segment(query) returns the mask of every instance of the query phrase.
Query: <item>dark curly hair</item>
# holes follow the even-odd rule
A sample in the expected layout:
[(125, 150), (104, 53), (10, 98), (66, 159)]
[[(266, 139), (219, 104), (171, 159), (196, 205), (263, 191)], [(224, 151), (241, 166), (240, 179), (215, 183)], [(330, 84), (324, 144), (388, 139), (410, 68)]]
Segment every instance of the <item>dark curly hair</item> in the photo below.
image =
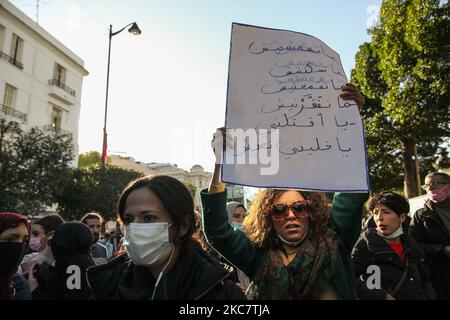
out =
[[(273, 227), (273, 223), (270, 212), (275, 200), (279, 198), (282, 194), (289, 190), (269, 189), (263, 189), (256, 197), (249, 209), (248, 214), (245, 218), (243, 224), (245, 232), (249, 238), (256, 246), (270, 248), (277, 248), (281, 246), (281, 243), (277, 236)], [(330, 211), (331, 205), (324, 193), (316, 192), (309, 192), (294, 190), (301, 194), (305, 199), (311, 201), (311, 209), (309, 217), (310, 224), (310, 228), (309, 232), (313, 234), (316, 238), (325, 234), (330, 215)]]

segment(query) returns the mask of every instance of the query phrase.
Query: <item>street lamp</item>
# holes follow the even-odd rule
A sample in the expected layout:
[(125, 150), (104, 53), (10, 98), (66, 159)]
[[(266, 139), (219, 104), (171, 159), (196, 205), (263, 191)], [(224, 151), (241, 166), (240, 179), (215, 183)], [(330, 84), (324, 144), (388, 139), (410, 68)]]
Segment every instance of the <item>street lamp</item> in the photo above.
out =
[(105, 109), (104, 116), (103, 139), (103, 144), (101, 161), (103, 166), (105, 166), (107, 162), (107, 134), (106, 130), (107, 116), (108, 100), (109, 82), (110, 64), (111, 42), (112, 37), (118, 34), (128, 27), (131, 26), (128, 30), (131, 34), (136, 35), (141, 34), (141, 31), (135, 21), (127, 25), (118, 31), (116, 32), (112, 32), (112, 25), (110, 25), (109, 32), (109, 43), (108, 56), (107, 73), (106, 90)]

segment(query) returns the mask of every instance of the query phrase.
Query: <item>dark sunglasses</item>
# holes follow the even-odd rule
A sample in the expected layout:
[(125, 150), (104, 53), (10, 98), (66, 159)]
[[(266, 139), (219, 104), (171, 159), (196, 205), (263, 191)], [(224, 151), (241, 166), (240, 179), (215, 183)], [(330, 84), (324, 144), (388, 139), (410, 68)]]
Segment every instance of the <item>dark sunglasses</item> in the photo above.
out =
[(307, 200), (295, 202), (290, 205), (282, 204), (277, 204), (272, 206), (271, 214), (274, 220), (279, 221), (286, 220), (289, 215), (289, 210), (291, 210), (296, 218), (304, 218), (308, 217), (311, 210), (311, 201)]

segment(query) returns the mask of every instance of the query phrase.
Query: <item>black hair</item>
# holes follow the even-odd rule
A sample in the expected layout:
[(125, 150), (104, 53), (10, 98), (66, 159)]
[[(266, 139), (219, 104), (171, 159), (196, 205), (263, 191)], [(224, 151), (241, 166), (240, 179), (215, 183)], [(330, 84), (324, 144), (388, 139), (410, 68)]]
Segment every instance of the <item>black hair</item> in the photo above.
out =
[(46, 234), (50, 232), (55, 231), (59, 226), (65, 222), (63, 218), (60, 216), (56, 214), (52, 214), (44, 217), (40, 219), (33, 223), (40, 225), (44, 229), (44, 233)]
[(185, 235), (175, 240), (175, 242), (191, 238), (197, 228), (197, 226), (192, 195), (184, 184), (178, 180), (169, 176), (160, 175), (152, 177), (148, 176), (136, 179), (129, 184), (123, 191), (119, 198), (117, 211), (120, 219), (124, 224), (124, 217), (123, 217), (127, 199), (132, 191), (142, 188), (147, 188), (157, 196), (174, 222), (174, 225), (177, 229), (177, 235), (182, 225), (188, 228)]
[(393, 211), (399, 216), (403, 213), (408, 214), (410, 209), (408, 201), (401, 195), (397, 193), (389, 191), (384, 191), (371, 198), (368, 204), (368, 209), (372, 212), (377, 204), (382, 204), (384, 205)]
[(440, 176), (446, 183), (450, 184), (450, 175), (447, 174), (443, 172), (431, 172), (433, 173), (429, 173), (425, 178), (432, 178), (434, 176)]
[(61, 224), (61, 226), (57, 228), (53, 237), (51, 240), (51, 247), (53, 253), (57, 259), (62, 256), (68, 256), (76, 254), (89, 254), (91, 246), (93, 241), (93, 237), (92, 233), (89, 228), (83, 223), (77, 221), (73, 222), (69, 222)]

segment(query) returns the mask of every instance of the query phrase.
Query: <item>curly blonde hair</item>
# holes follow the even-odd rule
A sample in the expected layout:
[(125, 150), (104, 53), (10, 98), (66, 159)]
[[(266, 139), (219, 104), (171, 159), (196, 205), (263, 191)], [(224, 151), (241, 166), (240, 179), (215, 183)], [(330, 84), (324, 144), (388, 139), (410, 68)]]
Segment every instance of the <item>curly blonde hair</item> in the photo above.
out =
[[(243, 224), (244, 230), (248, 237), (256, 246), (270, 248), (277, 248), (282, 245), (278, 238), (273, 227), (273, 222), (271, 216), (271, 210), (274, 203), (282, 194), (289, 190), (271, 189), (263, 189), (256, 197), (249, 209), (248, 214), (245, 218)], [(298, 192), (307, 200), (311, 200), (311, 209), (309, 217), (310, 225), (309, 233), (316, 237), (320, 237), (326, 232), (330, 214), (331, 203), (326, 197), (324, 193), (316, 192), (308, 192), (293, 190)]]

